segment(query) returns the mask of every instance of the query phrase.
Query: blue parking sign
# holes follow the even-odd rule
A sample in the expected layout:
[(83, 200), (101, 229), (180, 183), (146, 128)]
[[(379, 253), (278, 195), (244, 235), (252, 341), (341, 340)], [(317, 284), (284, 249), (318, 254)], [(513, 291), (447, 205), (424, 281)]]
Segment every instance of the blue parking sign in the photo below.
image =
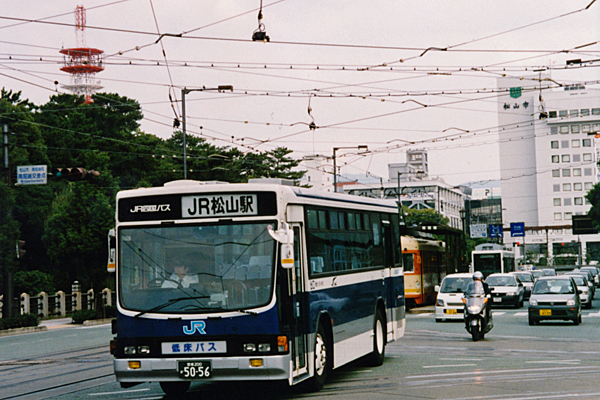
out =
[(511, 237), (525, 237), (525, 224), (522, 222), (518, 223), (510, 223), (511, 233)]

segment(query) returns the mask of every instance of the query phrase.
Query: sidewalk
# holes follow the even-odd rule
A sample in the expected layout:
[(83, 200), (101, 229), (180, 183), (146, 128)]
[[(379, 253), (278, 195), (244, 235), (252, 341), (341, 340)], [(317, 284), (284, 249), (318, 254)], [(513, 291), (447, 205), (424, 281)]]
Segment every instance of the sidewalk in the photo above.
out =
[(60, 318), (58, 319), (40, 320), (40, 325), (36, 327), (31, 327), (19, 328), (4, 330), (0, 330), (0, 337), (17, 335), (22, 334), (40, 332), (49, 330), (73, 328), (87, 326), (110, 324), (113, 318), (94, 320), (88, 320), (83, 322), (83, 324), (72, 324), (72, 318)]

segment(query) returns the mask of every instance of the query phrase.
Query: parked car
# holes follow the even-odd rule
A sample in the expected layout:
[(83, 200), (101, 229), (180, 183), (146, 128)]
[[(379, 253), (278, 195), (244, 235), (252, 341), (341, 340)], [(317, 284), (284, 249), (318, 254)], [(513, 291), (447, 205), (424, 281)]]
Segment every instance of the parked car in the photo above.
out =
[(581, 302), (577, 287), (573, 277), (565, 275), (555, 276), (541, 277), (535, 282), (529, 302), (528, 313), (529, 325), (535, 325), (544, 320), (571, 320), (577, 325), (582, 322), (581, 306)]
[(579, 291), (579, 294), (582, 306), (588, 309), (592, 308), (592, 298), (587, 279), (580, 274), (568, 273), (564, 276), (572, 276), (574, 279)]
[(436, 322), (440, 322), (446, 320), (460, 320), (464, 319), (464, 305), (462, 301), (467, 285), (473, 281), (471, 273), (460, 273), (456, 274), (450, 274), (445, 277), (440, 285), (435, 285), (435, 290), (437, 294), (435, 313)]
[(594, 281), (593, 281), (596, 287), (600, 287), (600, 275), (597, 267), (589, 266), (584, 266), (580, 268), (580, 270), (585, 271), (590, 271), (594, 277)]
[(492, 306), (499, 305), (510, 305), (519, 308), (523, 306), (524, 293), (525, 291), (523, 283), (515, 276), (509, 273), (495, 273), (488, 276), (485, 281), (488, 285), (492, 293)]
[(517, 271), (513, 272), (510, 272), (510, 274), (516, 276), (520, 280), (524, 287), (524, 299), (529, 299), (534, 282), (535, 279), (533, 275), (530, 271)]

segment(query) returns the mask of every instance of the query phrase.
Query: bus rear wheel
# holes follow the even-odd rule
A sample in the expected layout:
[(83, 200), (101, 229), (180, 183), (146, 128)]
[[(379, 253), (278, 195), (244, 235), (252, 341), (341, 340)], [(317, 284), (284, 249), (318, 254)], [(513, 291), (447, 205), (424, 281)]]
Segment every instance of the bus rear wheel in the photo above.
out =
[(369, 364), (373, 366), (380, 366), (383, 364), (385, 356), (386, 336), (386, 330), (383, 316), (381, 310), (378, 308), (375, 314), (375, 318), (373, 332), (373, 350), (369, 357)]
[(186, 393), (190, 386), (191, 382), (187, 381), (177, 381), (173, 382), (169, 381), (167, 382), (160, 382), (160, 386), (163, 391), (167, 396), (178, 397)]

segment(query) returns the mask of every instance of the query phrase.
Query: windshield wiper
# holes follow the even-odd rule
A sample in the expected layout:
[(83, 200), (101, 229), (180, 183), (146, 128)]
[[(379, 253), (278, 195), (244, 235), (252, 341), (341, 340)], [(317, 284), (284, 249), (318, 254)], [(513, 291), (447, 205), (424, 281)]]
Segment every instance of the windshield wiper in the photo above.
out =
[(144, 314), (153, 312), (158, 311), (171, 305), (184, 300), (193, 300), (200, 299), (209, 298), (209, 296), (196, 296), (192, 297), (183, 297), (171, 299), (164, 303), (150, 309), (142, 311), (134, 316), (134, 318), (137, 318)]

